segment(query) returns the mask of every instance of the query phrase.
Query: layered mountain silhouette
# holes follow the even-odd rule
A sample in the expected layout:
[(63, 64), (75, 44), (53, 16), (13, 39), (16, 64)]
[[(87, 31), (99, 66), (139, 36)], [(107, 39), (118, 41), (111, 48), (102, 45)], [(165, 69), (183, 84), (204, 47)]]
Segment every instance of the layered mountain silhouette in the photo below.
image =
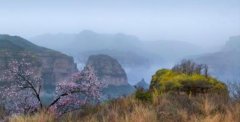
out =
[(215, 53), (207, 54), (201, 56), (197, 58), (196, 57), (196, 61), (209, 65), (210, 73), (222, 80), (225, 81), (232, 82), (230, 81), (239, 82), (240, 80), (240, 40), (240, 36), (233, 36), (235, 37), (231, 37), (226, 43), (224, 47), (219, 51)]
[(200, 48), (192, 44), (186, 42), (178, 41), (143, 41), (136, 37), (135, 36), (118, 33), (119, 34), (107, 34), (97, 33), (89, 30), (85, 30), (77, 34), (47, 34), (38, 36), (30, 39), (33, 42), (39, 45), (60, 51), (68, 54), (74, 57), (79, 64), (85, 64), (87, 60), (90, 55), (101, 54), (105, 54), (111, 56), (119, 61), (119, 62), (126, 70), (130, 82), (134, 84), (140, 79), (146, 76), (148, 81), (150, 80), (150, 75), (153, 74), (157, 67), (170, 64), (171, 63), (175, 63), (175, 61), (187, 56), (199, 54), (202, 52)]
[[(166, 60), (171, 59), (175, 59), (185, 57), (183, 56), (193, 55), (200, 52), (198, 47), (192, 44), (186, 42), (180, 41), (168, 41), (170, 40), (162, 41), (143, 41), (136, 37), (135, 36), (118, 33), (119, 34), (107, 34), (97, 33), (89, 30), (85, 30), (77, 34), (46, 34), (34, 37), (30, 39), (30, 40), (39, 45), (53, 49), (59, 50), (65, 52), (72, 54), (82, 52), (90, 52), (103, 51), (131, 52), (140, 55), (149, 59), (149, 56), (153, 56), (151, 60), (155, 59), (156, 60), (158, 58), (162, 58)], [(158, 56), (154, 59), (154, 56)]]

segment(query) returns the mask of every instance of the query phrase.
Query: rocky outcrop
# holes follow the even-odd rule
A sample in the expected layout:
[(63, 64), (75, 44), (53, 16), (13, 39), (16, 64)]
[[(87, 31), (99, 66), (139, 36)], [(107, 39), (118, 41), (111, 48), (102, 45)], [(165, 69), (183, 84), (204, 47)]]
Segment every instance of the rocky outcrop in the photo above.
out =
[(103, 100), (114, 98), (118, 98), (119, 97), (128, 95), (134, 92), (135, 89), (128, 83), (127, 76), (124, 70), (117, 60), (107, 55), (99, 54), (101, 55), (94, 55), (90, 56), (88, 60), (86, 65), (92, 67), (94, 71), (96, 76), (101, 83), (105, 86), (102, 91), (103, 92), (102, 99)]
[(117, 60), (107, 55), (102, 55), (103, 54), (99, 55), (94, 55), (90, 56), (88, 60), (86, 65), (92, 67), (99, 81), (100, 81), (106, 86), (112, 85), (117, 86), (124, 85), (128, 85), (127, 76), (124, 70)]
[(135, 85), (133, 85), (137, 88), (142, 88), (146, 90), (149, 89), (149, 83), (148, 85), (144, 79), (143, 79), (140, 81)]
[(64, 80), (69, 77), (73, 73), (77, 71), (77, 68), (72, 57), (66, 55), (59, 52), (42, 47), (36, 45), (22, 38), (17, 36), (1, 35), (0, 36), (0, 73), (3, 72), (6, 68), (7, 63), (11, 60), (27, 59), (29, 61), (34, 64), (35, 68), (39, 71), (39, 75), (41, 75), (44, 81), (43, 83), (43, 87), (45, 92), (51, 94), (55, 88), (55, 84), (59, 81)]

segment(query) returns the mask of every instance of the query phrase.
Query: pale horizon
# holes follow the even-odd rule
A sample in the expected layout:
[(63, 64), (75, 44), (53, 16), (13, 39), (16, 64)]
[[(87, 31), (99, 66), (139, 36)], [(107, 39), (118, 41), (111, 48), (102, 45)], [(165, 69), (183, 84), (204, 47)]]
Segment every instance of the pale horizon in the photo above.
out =
[(223, 45), (231, 36), (240, 35), (240, 1), (236, 0), (218, 0), (206, 1), (208, 0), (198, 1), (184, 0), (180, 2), (176, 0), (168, 1), (147, 0), (139, 1), (134, 0), (130, 1), (124, 0), (120, 1), (106, 0), (101, 1), (93, 0), (89, 1), (83, 0), (55, 1), (57, 0), (48, 1), (44, 0), (40, 1), (27, 0), (23, 1), (6, 0), (2, 0), (0, 6), (0, 12), (2, 16), (0, 19), (1, 34), (18, 35), (27, 38), (47, 33), (78, 33), (85, 29), (94, 31), (98, 33), (122, 33), (136, 36), (142, 40), (150, 41), (159, 40), (169, 40), (184, 41), (192, 43), (202, 47), (209, 46)]

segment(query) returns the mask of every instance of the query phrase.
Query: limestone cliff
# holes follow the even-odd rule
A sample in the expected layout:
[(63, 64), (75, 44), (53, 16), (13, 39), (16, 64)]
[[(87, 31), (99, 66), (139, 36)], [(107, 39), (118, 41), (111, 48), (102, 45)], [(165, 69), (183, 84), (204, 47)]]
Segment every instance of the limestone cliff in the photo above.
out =
[(135, 89), (128, 83), (127, 76), (124, 70), (117, 60), (107, 55), (103, 55), (101, 54), (99, 55), (94, 55), (90, 56), (88, 60), (86, 65), (92, 67), (99, 81), (105, 86), (102, 91), (103, 91), (102, 99), (108, 99), (115, 98), (131, 94)]
[(76, 65), (74, 62), (72, 57), (66, 55), (59, 52), (42, 47), (40, 47), (22, 38), (17, 36), (1, 35), (0, 36), (0, 75), (6, 68), (6, 66), (9, 61), (12, 60), (26, 59), (32, 63), (33, 63), (36, 69), (42, 77), (44, 81), (43, 83), (44, 89), (44, 91), (50, 94), (53, 92), (56, 82), (63, 80), (69, 77), (72, 73), (77, 71)]
[(99, 82), (100, 81), (107, 86), (112, 85), (117, 86), (124, 85), (128, 85), (127, 76), (124, 70), (117, 60), (107, 55), (102, 55), (102, 54), (100, 55), (94, 55), (90, 56), (88, 60), (86, 65), (91, 66), (93, 69), (95, 73), (98, 78)]

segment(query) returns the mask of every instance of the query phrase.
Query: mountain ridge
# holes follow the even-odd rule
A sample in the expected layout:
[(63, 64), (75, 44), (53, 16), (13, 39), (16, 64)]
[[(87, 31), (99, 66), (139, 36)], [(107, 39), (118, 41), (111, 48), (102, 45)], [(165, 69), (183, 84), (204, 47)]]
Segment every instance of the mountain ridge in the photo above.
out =
[[(80, 65), (86, 64), (87, 59), (90, 55), (99, 54), (99, 53), (109, 55), (114, 58), (118, 60), (120, 63), (126, 70), (129, 80), (130, 84), (135, 84), (139, 79), (144, 78), (147, 80), (151, 80), (151, 75), (156, 68), (160, 66), (167, 66), (171, 64), (175, 63), (176, 60), (180, 60), (181, 58), (197, 54), (201, 54), (199, 47), (193, 45), (193, 44), (182, 41), (144, 41), (134, 36), (121, 33), (113, 34), (99, 33), (92, 31), (87, 30), (76, 34), (53, 34), (42, 36), (34, 37), (29, 40), (39, 45), (43, 46), (63, 52), (74, 57), (75, 61)], [(175, 42), (180, 42), (176, 44)]]
[(214, 74), (213, 75), (221, 80), (226, 81), (232, 81), (236, 82), (240, 80), (240, 49), (240, 36), (234, 36), (236, 37), (231, 37), (230, 36), (229, 41), (227, 41), (225, 45), (220, 51), (213, 53), (205, 54), (200, 56), (194, 59), (198, 62), (206, 64), (209, 66), (210, 73)]
[(77, 71), (76, 63), (75, 65), (73, 58), (62, 53), (53, 50), (38, 46), (18, 36), (2, 35), (0, 35), (0, 74), (5, 70), (8, 63), (12, 60), (16, 60), (20, 61), (23, 59), (25, 59), (34, 65), (33, 66), (32, 68), (36, 69), (36, 72), (42, 77), (43, 81), (43, 89), (44, 94), (43, 97), (47, 97), (47, 96), (53, 94), (55, 89), (56, 83), (63, 80), (69, 78), (72, 74), (73, 73)]

